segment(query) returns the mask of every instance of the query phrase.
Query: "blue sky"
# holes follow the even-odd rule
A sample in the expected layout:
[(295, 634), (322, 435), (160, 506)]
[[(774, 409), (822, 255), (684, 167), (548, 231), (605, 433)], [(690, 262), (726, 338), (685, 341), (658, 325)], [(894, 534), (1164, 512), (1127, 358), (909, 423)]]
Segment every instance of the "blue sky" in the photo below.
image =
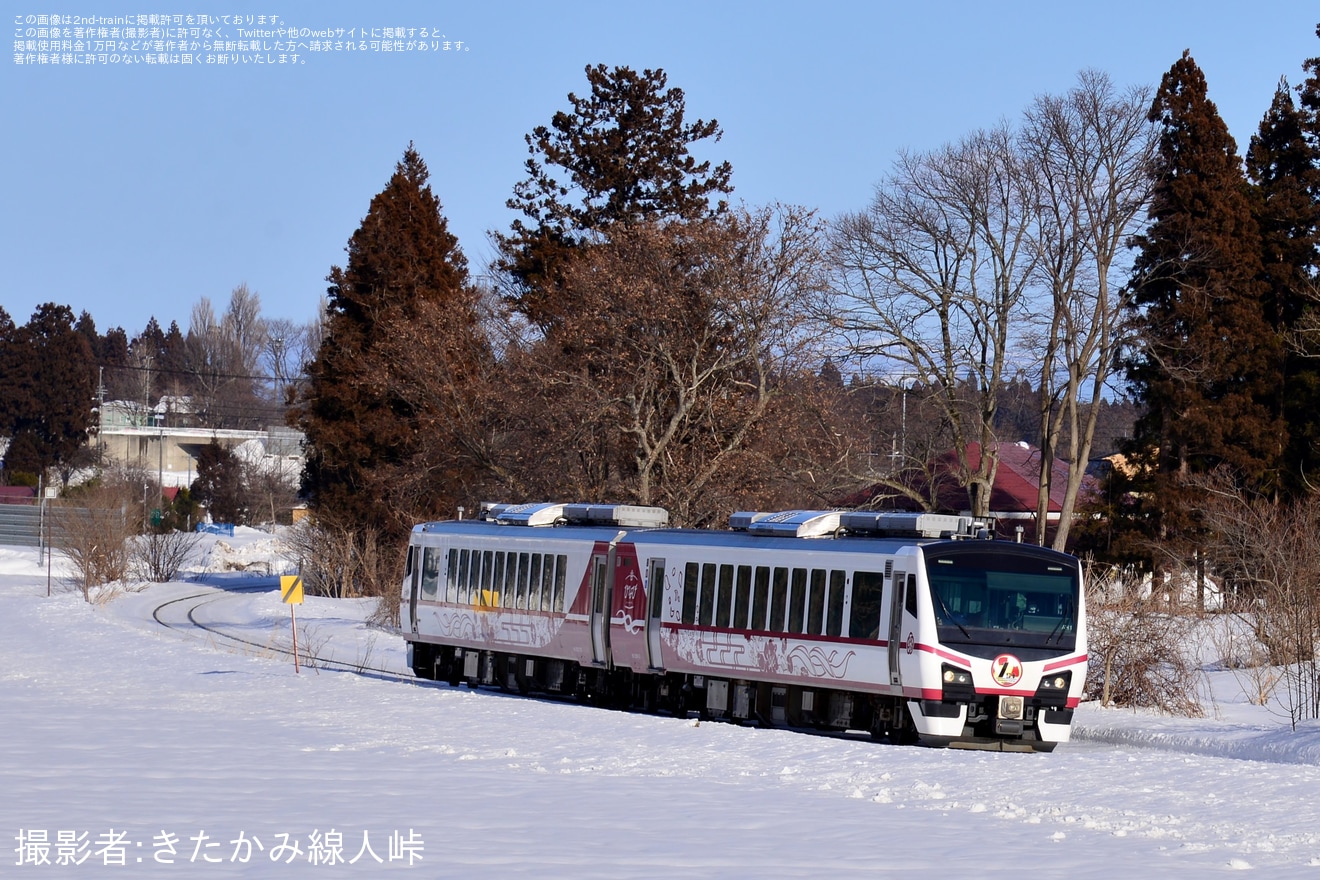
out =
[[(432, 185), (475, 273), (491, 258), (488, 231), (507, 228), (514, 216), (504, 207), (527, 156), (523, 135), (567, 106), (567, 92), (588, 92), (582, 68), (595, 63), (664, 69), (686, 93), (689, 118), (718, 118), (725, 137), (699, 157), (732, 161), (735, 197), (753, 205), (777, 201), (811, 206), (827, 217), (862, 206), (901, 148), (931, 148), (1020, 112), (1036, 94), (1064, 92), (1083, 68), (1103, 69), (1118, 85), (1155, 84), (1186, 47), (1206, 73), (1212, 97), (1243, 150), (1282, 76), (1297, 84), (1304, 58), (1320, 55), (1315, 2), (1261, 2), (1251, 5), (1121, 0), (1103, 5), (1062, 3), (716, 2), (385, 2), (164, 3), (55, 5), (0, 0), (11, 36), (0, 77), (0, 144), (5, 180), (0, 245), (5, 278), (0, 304), (21, 324), (38, 304), (52, 301), (90, 312), (101, 330), (122, 325), (132, 336), (151, 317), (186, 328), (192, 305), (205, 295), (222, 309), (233, 287), (244, 282), (260, 295), (264, 316), (307, 321), (315, 315), (330, 266), (344, 263), (344, 246), (411, 140), (429, 165)], [(461, 51), (402, 54), (303, 52), (299, 65), (16, 65), (12, 41), (28, 15), (271, 14), (299, 28), (427, 28), (464, 45)]]

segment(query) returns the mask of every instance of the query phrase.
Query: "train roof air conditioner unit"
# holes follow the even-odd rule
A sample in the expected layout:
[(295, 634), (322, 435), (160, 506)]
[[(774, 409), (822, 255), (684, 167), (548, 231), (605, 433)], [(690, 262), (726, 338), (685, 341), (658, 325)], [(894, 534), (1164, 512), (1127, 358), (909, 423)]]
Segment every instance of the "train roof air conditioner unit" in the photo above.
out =
[(753, 535), (808, 538), (833, 536), (838, 530), (840, 523), (840, 511), (789, 510), (773, 513), (746, 511), (733, 513), (728, 521), (731, 529), (746, 531)]

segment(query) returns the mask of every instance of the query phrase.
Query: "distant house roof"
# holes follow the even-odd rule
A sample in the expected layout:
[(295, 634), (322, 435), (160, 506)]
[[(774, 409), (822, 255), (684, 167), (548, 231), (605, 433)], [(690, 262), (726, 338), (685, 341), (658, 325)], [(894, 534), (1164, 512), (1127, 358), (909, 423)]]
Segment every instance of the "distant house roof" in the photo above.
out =
[[(1042, 451), (1024, 442), (997, 444), (999, 463), (991, 493), (990, 508), (998, 515), (1009, 513), (1032, 513), (1036, 512)], [(1061, 512), (1070, 470), (1068, 464), (1056, 458), (1052, 465), (1048, 510), (1053, 515)], [(968, 446), (968, 465), (974, 468), (980, 464), (981, 446), (975, 443)], [(956, 466), (956, 455), (949, 451), (940, 460)], [(963, 493), (962, 505), (967, 505), (965, 489)]]
[[(1016, 443), (1001, 443), (996, 446), (999, 462), (990, 497), (990, 515), (998, 518), (1018, 519), (1035, 515), (1038, 495), (1041, 450), (1024, 442)], [(933, 497), (937, 510), (963, 512), (967, 510), (969, 501), (966, 489), (953, 476), (958, 472), (958, 457), (956, 451), (950, 450), (933, 461), (928, 473), (916, 474), (908, 484), (924, 496)], [(1047, 511), (1055, 518), (1061, 513), (1070, 469), (1068, 463), (1055, 459), (1052, 466), (1051, 486)], [(891, 493), (879, 485), (868, 488), (845, 500), (846, 506), (859, 506), (870, 503), (876, 498)], [(975, 471), (981, 460), (981, 447), (978, 442), (967, 446), (968, 466)], [(916, 505), (907, 498), (888, 498), (887, 505), (901, 509), (916, 509)], [(1083, 495), (1095, 485), (1094, 478), (1083, 477)]]
[(20, 503), (28, 501), (36, 497), (36, 489), (31, 487), (17, 486), (4, 486), (0, 488), (0, 503)]

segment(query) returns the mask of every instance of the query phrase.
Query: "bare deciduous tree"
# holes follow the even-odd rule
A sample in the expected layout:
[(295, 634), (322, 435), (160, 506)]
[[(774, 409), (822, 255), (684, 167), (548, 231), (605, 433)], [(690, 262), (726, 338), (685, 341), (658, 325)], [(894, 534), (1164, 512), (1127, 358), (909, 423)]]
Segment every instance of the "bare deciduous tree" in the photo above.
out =
[[(564, 288), (575, 304), (556, 332), (526, 351), (527, 368), (517, 371), (524, 399), (534, 401), (550, 443), (543, 453), (562, 462), (552, 476), (583, 498), (620, 500), (667, 507), (676, 522), (702, 526), (728, 514), (731, 497), (754, 498), (765, 478), (749, 465), (765, 437), (760, 431), (787, 382), (802, 376), (809, 339), (804, 320), (807, 298), (818, 295), (822, 282), (821, 228), (811, 213), (796, 207), (736, 212), (706, 220), (641, 223), (613, 229), (610, 239), (580, 256), (564, 271)], [(537, 455), (534, 466), (544, 468), (547, 459)]]
[(198, 542), (200, 536), (195, 532), (172, 530), (159, 531), (151, 530), (131, 541), (129, 552), (129, 569), (136, 577), (153, 582), (164, 582), (174, 580)]
[(1198, 699), (1199, 669), (1187, 649), (1187, 636), (1196, 620), (1195, 616), (1179, 614), (1165, 602), (1143, 598), (1135, 585), (1123, 583), (1113, 591), (1103, 572), (1092, 566), (1087, 573), (1087, 632), (1090, 661), (1088, 668), (1087, 695), (1107, 706), (1150, 708), (1177, 715), (1199, 716), (1203, 713)]
[[(1076, 87), (1063, 96), (1042, 96), (1028, 109), (1020, 144), (1037, 173), (1035, 196), (1037, 215), (1033, 237), (1037, 271), (1049, 295), (1039, 336), (1042, 464), (1061, 457), (1069, 466), (1069, 476), (1053, 546), (1064, 549), (1095, 433), (1099, 406), (1125, 339), (1123, 328), (1129, 292), (1114, 278), (1139, 215), (1149, 199), (1157, 131), (1147, 119), (1151, 90), (1137, 87), (1119, 95), (1103, 73), (1084, 71)], [(1042, 466), (1036, 520), (1043, 525), (1047, 519), (1052, 467)], [(1045, 528), (1037, 528), (1038, 543), (1045, 543)], [(1066, 438), (1067, 449), (1060, 449), (1061, 438)]]
[(296, 558), (307, 590), (310, 594), (339, 598), (379, 597), (397, 607), (397, 589), (402, 577), (403, 557), (394, 547), (382, 542), (379, 533), (373, 528), (330, 525), (303, 520), (284, 534), (292, 556)]
[(315, 349), (309, 349), (307, 342), (308, 332), (306, 325), (282, 318), (267, 320), (265, 338), (261, 354), (261, 362), (271, 381), (271, 395), (276, 405), (283, 406), (289, 384), (301, 373), (305, 364), (314, 353)]
[[(849, 354), (878, 366), (880, 372), (908, 377), (934, 389), (959, 457), (960, 472), (974, 515), (986, 515), (997, 466), (995, 426), (996, 407), (1003, 388), (1027, 357), (1020, 344), (1031, 313), (1027, 300), (1037, 255), (1032, 245), (1034, 173), (1007, 124), (929, 153), (905, 153), (878, 189), (867, 211), (842, 217), (833, 228), (834, 259), (839, 270), (835, 287), (822, 304), (822, 317), (843, 337)], [(979, 443), (982, 454), (973, 458), (967, 453), (972, 443)]]
[(91, 589), (126, 577), (130, 569), (129, 541), (137, 534), (142, 523), (141, 491), (142, 481), (125, 474), (108, 472), (99, 483), (69, 494), (54, 504), (50, 512), (54, 549), (68, 557), (76, 572), (76, 585), (86, 601), (91, 601)]
[(1236, 606), (1268, 653), (1269, 662), (1280, 669), (1280, 693), (1294, 727), (1299, 720), (1320, 718), (1320, 656), (1317, 652), (1320, 626), (1320, 546), (1315, 537), (1320, 525), (1320, 497), (1312, 494), (1288, 504), (1249, 496), (1220, 470), (1195, 480), (1196, 494), (1206, 500), (1202, 513), (1207, 530), (1206, 552), (1218, 574), (1238, 599)]
[(260, 405), (256, 391), (257, 375), (261, 354), (266, 345), (266, 322), (260, 316), (260, 297), (243, 283), (232, 290), (229, 303), (223, 316), (217, 317), (209, 299), (203, 296), (193, 307), (186, 342), (187, 366), (196, 414), (205, 426), (255, 428), (267, 419), (268, 414)]

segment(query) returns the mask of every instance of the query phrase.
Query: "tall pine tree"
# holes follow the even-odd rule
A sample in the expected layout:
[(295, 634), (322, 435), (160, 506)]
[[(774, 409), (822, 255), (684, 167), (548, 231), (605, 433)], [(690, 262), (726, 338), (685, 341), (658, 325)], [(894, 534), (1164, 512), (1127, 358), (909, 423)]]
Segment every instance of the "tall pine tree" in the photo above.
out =
[(1135, 427), (1135, 445), (1152, 467), (1154, 516), (1162, 537), (1194, 536), (1186, 478), (1227, 464), (1250, 489), (1263, 493), (1276, 488), (1286, 432), (1280, 413), (1282, 346), (1267, 311), (1269, 288), (1262, 280), (1261, 239), (1234, 142), (1207, 93), (1206, 78), (1186, 52), (1164, 76), (1149, 115), (1162, 128), (1149, 227), (1138, 239), (1133, 281), (1137, 345), (1127, 365), (1129, 379), (1146, 412)]
[(1280, 414), (1288, 423), (1289, 443), (1283, 464), (1285, 486), (1295, 491), (1315, 481), (1320, 464), (1320, 365), (1315, 357), (1320, 351), (1304, 328), (1314, 321), (1315, 278), (1320, 267), (1320, 144), (1306, 136), (1308, 119), (1295, 105), (1287, 82), (1281, 82), (1256, 136), (1252, 138), (1246, 157), (1246, 170), (1254, 186), (1253, 212), (1260, 232), (1266, 316), (1286, 343)]
[(6, 399), (0, 433), (12, 438), (4, 460), (7, 471), (41, 475), (49, 468), (59, 468), (66, 472), (77, 463), (77, 455), (85, 446), (93, 429), (95, 372), (92, 350), (85, 336), (76, 329), (71, 308), (49, 302), (38, 307), (26, 325), (11, 329), (7, 315), (0, 319), (0, 386)]
[(424, 323), (418, 345), (427, 346), (447, 333), (471, 331), (476, 322), (474, 293), (468, 283), (467, 263), (428, 183), (429, 173), (423, 160), (410, 143), (385, 189), (373, 198), (367, 214), (347, 245), (348, 265), (331, 270), (325, 334), (288, 418), (305, 433), (307, 444), (303, 488), (322, 521), (350, 528), (371, 526), (392, 537), (404, 534), (417, 513), (402, 506), (395, 490), (402, 476), (428, 465), (418, 459), (426, 439), (418, 428), (423, 414), (394, 379), (397, 359), (390, 352), (395, 338), (404, 332), (417, 333), (420, 314), (435, 315), (437, 305), (450, 327)]
[(732, 192), (730, 163), (696, 162), (689, 147), (707, 139), (719, 140), (722, 132), (716, 120), (686, 122), (684, 91), (668, 87), (664, 70), (635, 71), (628, 67), (608, 68), (602, 64), (585, 68), (591, 92), (588, 96), (567, 95), (573, 111), (555, 113), (549, 126), (539, 126), (525, 137), (530, 155), (525, 164), (527, 177), (517, 185), (506, 206), (521, 213), (508, 235), (495, 235), (501, 253), (496, 265), (514, 281), (516, 308), (544, 330), (553, 330), (560, 315), (572, 310), (571, 296), (562, 289), (566, 263), (616, 225), (675, 219), (704, 219), (724, 211), (728, 203), (711, 199)]
[[(1309, 59), (1303, 63), (1303, 67), (1310, 75), (1299, 89), (1301, 105), (1306, 116), (1307, 133), (1313, 144), (1320, 139), (1320, 55)], [(1320, 24), (1316, 25), (1316, 35), (1320, 38)]]

